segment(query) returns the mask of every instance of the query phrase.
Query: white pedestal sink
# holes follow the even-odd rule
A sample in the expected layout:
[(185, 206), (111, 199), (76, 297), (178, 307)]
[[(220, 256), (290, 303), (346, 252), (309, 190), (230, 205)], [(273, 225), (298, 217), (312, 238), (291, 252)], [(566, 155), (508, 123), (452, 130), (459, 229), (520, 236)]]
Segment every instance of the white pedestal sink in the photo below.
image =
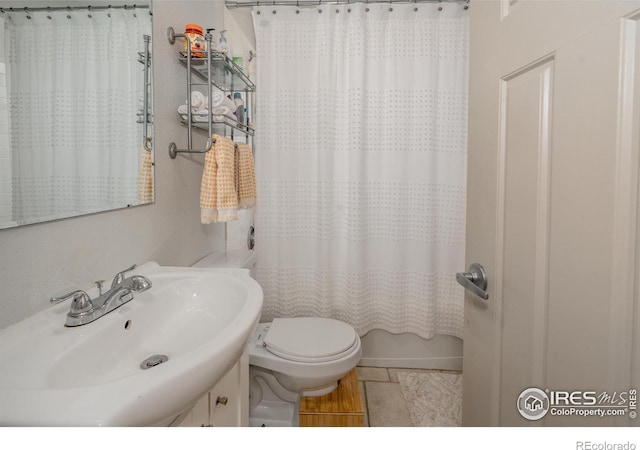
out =
[[(151, 262), (138, 267), (133, 273), (147, 276), (154, 284), (148, 291), (137, 293), (132, 301), (90, 324), (69, 328), (64, 326), (68, 302), (48, 309), (0, 332), (0, 426), (145, 426), (159, 424), (187, 409), (218, 382), (221, 378), (239, 359), (259, 320), (263, 297), (261, 287), (249, 275), (249, 270), (163, 267)], [(168, 360), (147, 369), (141, 369), (141, 363), (153, 355), (166, 355)]]

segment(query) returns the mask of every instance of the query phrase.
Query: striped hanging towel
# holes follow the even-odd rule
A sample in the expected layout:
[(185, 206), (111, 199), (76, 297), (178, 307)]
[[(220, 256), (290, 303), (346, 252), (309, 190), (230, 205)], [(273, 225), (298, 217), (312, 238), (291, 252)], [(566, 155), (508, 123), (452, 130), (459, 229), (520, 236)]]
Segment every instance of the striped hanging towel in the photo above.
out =
[(245, 209), (249, 209), (254, 207), (256, 203), (256, 184), (254, 162), (252, 151), (248, 144), (242, 143), (237, 143), (238, 186), (239, 207)]
[(201, 185), (200, 205), (201, 209), (201, 223), (206, 224), (214, 222), (225, 222), (237, 219), (238, 201), (235, 179), (235, 147), (233, 141), (218, 135), (213, 135), (214, 144), (211, 150), (206, 154), (203, 175)]
[(141, 153), (138, 180), (138, 184), (137, 199), (139, 204), (150, 203), (154, 201), (154, 188), (153, 165), (153, 161), (152, 152), (143, 149)]

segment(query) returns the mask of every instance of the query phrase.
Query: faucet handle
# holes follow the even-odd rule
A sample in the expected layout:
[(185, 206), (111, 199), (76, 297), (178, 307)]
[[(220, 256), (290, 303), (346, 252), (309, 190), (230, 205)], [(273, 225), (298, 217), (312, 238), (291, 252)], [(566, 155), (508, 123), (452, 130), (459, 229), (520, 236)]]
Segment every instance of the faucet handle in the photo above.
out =
[(84, 291), (80, 290), (77, 290), (72, 292), (58, 296), (54, 296), (50, 299), (50, 303), (55, 304), (60, 303), (76, 296), (77, 295), (82, 295), (79, 293), (85, 293), (85, 295), (87, 295)]
[(72, 303), (71, 305), (70, 312), (75, 313), (82, 313), (87, 312), (93, 310), (93, 305), (89, 296), (85, 291), (81, 290), (77, 290), (70, 293), (57, 297), (53, 296), (50, 300), (51, 303), (59, 303), (67, 300), (68, 299), (72, 299)]
[(113, 280), (111, 285), (111, 289), (113, 289), (114, 288), (124, 280), (124, 275), (125, 273), (134, 269), (137, 267), (137, 264), (133, 264), (133, 265), (126, 269), (116, 274)]

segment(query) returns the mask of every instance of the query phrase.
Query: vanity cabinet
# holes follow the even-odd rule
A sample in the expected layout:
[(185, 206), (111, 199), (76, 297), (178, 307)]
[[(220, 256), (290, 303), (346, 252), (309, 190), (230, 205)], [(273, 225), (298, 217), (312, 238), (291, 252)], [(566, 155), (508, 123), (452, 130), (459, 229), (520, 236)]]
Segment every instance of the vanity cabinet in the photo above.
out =
[(248, 402), (249, 390), (248, 385), (249, 375), (248, 353), (246, 349), (241, 358), (209, 392), (199, 399), (191, 409), (181, 414), (171, 423), (170, 427), (229, 427), (248, 426)]

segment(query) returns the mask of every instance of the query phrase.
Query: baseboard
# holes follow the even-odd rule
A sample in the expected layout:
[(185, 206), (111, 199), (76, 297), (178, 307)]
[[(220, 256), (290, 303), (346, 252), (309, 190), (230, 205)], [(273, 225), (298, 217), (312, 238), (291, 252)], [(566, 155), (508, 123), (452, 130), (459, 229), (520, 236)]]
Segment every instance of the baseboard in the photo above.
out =
[(372, 357), (362, 357), (357, 366), (376, 367), (407, 368), (424, 369), (453, 370), (458, 371), (462, 371), (462, 357), (437, 357), (415, 358)]
[(361, 338), (362, 344), (362, 356), (359, 366), (404, 368), (454, 370), (462, 370), (463, 341), (457, 337), (440, 335), (428, 340), (409, 333), (393, 334), (377, 329), (371, 331)]

